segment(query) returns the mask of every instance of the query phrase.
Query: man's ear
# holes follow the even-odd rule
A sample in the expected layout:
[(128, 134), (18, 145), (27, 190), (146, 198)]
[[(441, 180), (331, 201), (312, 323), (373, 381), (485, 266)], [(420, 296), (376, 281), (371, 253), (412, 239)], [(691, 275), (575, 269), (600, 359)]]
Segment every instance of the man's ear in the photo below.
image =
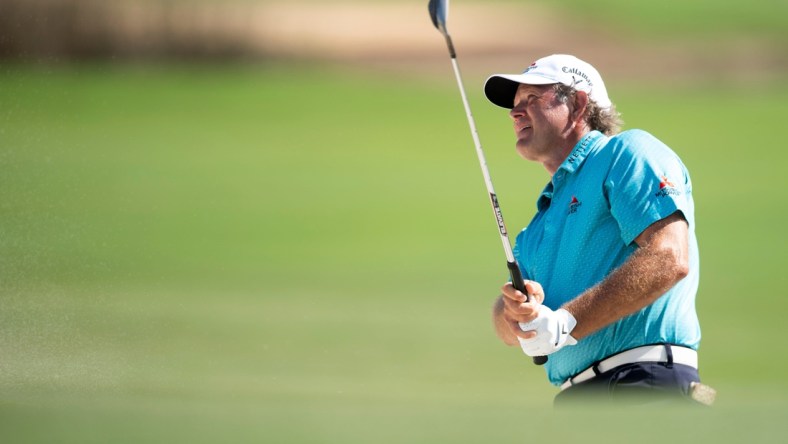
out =
[(576, 91), (574, 96), (574, 100), (572, 112), (572, 118), (574, 121), (578, 121), (582, 120), (586, 110), (589, 102), (589, 98), (587, 93), (583, 91)]

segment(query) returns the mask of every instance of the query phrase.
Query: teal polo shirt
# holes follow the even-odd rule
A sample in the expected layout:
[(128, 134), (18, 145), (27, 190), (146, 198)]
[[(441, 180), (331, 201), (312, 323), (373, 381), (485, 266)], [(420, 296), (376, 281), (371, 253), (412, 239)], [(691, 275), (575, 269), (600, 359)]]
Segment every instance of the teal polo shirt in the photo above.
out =
[(577, 345), (565, 347), (551, 355), (545, 367), (550, 382), (558, 385), (598, 361), (616, 353), (639, 346), (665, 342), (697, 349), (701, 335), (695, 308), (695, 298), (699, 277), (699, 264), (691, 181), (687, 170), (677, 155), (657, 138), (642, 130), (628, 130), (610, 138), (595, 130), (583, 137), (555, 173), (538, 199), (536, 216), (516, 238), (514, 252), (525, 278), (541, 283), (545, 291), (545, 305), (555, 310), (601, 281), (624, 262), (638, 247), (634, 240), (651, 224), (680, 210), (689, 224), (689, 274), (652, 304), (580, 340)]

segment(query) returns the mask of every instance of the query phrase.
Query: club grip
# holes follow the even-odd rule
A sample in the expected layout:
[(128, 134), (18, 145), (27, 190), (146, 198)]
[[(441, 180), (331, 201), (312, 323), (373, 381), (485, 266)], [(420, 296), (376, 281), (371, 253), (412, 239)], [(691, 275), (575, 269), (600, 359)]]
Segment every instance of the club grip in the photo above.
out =
[(543, 365), (548, 361), (548, 357), (546, 356), (534, 356), (533, 358), (532, 356), (533, 363), (536, 365)]
[(519, 266), (516, 261), (514, 262), (507, 262), (507, 266), (509, 270), (512, 282), (514, 288), (523, 293), (526, 294), (527, 302), (531, 300), (525, 288), (524, 281)]
[[(507, 266), (510, 272), (510, 274), (514, 288), (526, 295), (527, 301), (530, 301), (530, 295), (527, 293), (524, 282), (519, 266), (516, 261), (512, 262), (507, 262)], [(532, 358), (534, 365), (544, 365), (548, 360), (548, 356), (534, 356)]]

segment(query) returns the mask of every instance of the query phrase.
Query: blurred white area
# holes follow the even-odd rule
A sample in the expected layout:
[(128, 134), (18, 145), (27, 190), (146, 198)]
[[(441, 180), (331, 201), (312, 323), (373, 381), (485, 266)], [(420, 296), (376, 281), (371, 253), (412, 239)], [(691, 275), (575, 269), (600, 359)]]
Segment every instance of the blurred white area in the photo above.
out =
[[(244, 0), (0, 0), (0, 57), (70, 60), (74, 59), (179, 58), (293, 59), (333, 61), (414, 73), (439, 71), (445, 75), (445, 41), (428, 19), (427, 2), (400, 2)], [(452, 3), (448, 24), (464, 70), (489, 69), (518, 72), (536, 58), (551, 53), (571, 53), (592, 61), (604, 73), (644, 79), (663, 76), (696, 78), (700, 75), (717, 79), (750, 81), (783, 76), (788, 64), (784, 45), (753, 38), (683, 40), (639, 39), (612, 23), (587, 20), (527, 1), (502, 3), (464, 1)]]

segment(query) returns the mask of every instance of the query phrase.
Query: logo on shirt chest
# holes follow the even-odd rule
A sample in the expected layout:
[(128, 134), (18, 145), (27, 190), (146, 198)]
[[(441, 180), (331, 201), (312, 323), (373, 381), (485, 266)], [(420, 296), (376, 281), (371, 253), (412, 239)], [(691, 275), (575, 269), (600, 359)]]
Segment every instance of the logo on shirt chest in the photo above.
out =
[(571, 203), (570, 201), (568, 212), (567, 214), (573, 214), (577, 212), (579, 208), (582, 204), (583, 203), (579, 201), (576, 196), (572, 196)]

